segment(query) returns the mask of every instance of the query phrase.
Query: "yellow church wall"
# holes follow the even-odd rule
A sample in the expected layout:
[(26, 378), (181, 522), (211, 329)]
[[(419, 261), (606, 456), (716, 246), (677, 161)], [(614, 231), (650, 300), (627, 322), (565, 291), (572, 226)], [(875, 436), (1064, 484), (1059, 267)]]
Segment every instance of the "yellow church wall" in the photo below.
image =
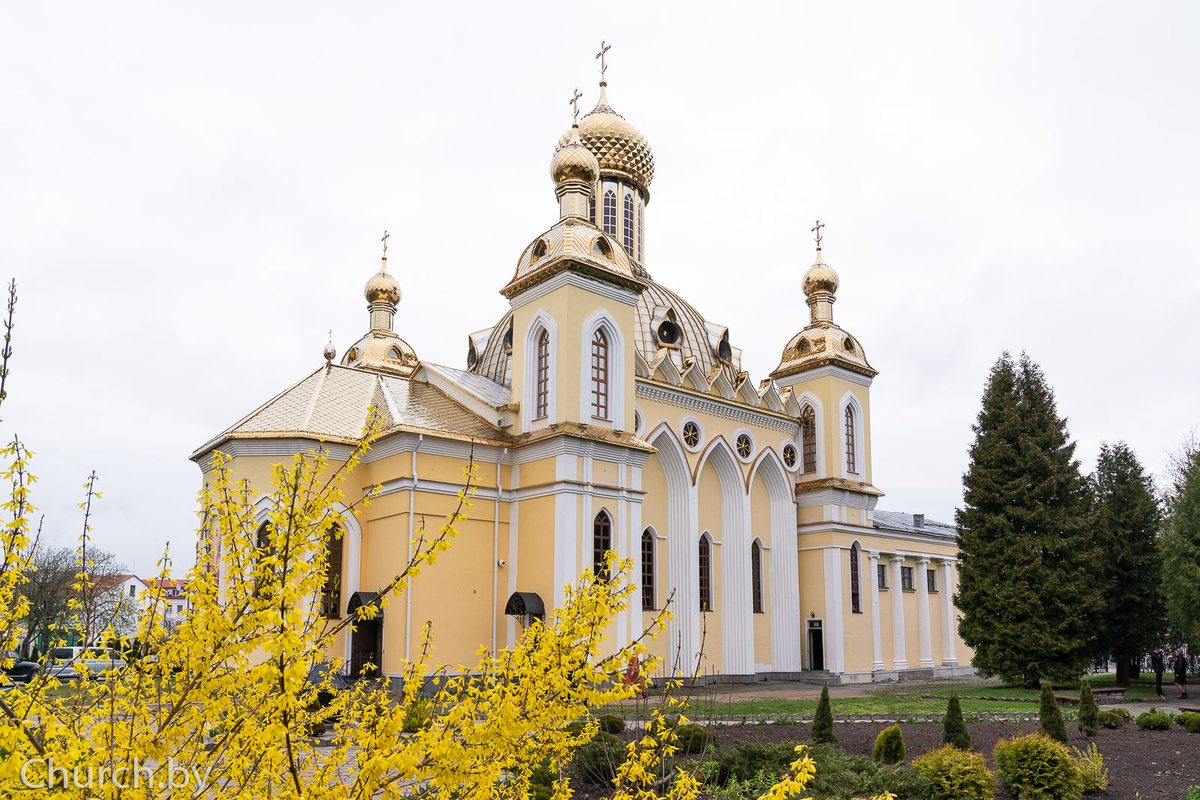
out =
[(612, 462), (596, 458), (592, 460), (592, 483), (604, 486), (616, 486), (618, 481), (618, 465)]
[[(667, 484), (665, 474), (656, 454), (652, 454), (644, 465), (642, 473), (642, 485), (646, 498), (642, 506), (642, 529), (652, 528), (656, 534), (655, 539), (655, 609), (661, 609), (669, 593), (667, 571), (667, 543), (659, 538), (668, 534)], [(666, 660), (671, 647), (665, 632), (649, 644), (650, 653)], [(643, 631), (652, 623), (657, 611), (642, 611), (641, 620)], [(640, 542), (640, 531), (634, 531), (634, 542)], [(640, 602), (640, 588), (632, 602)]]
[[(711, 597), (713, 611), (719, 612), (723, 607), (723, 556), (724, 538), (723, 515), (723, 499), (720, 481), (713, 467), (706, 464), (699, 477), (698, 484), (698, 526), (700, 533), (708, 531), (712, 542), (710, 565), (712, 576)], [(702, 660), (702, 672), (721, 673), (724, 665), (723, 634), (722, 617), (720, 613), (706, 613), (704, 617), (704, 654)]]
[[(760, 476), (756, 476), (751, 486), (751, 507), (752, 521), (751, 542), (757, 537), (763, 544), (761, 571), (762, 579), (763, 613), (753, 613), (755, 664), (771, 664), (773, 659), (771, 634), (772, 626), (772, 610), (771, 560), (778, 556), (771, 534), (771, 518), (770, 499), (764, 479)], [(781, 546), (793, 546), (788, 541)]]
[[(555, 498), (550, 496), (521, 499), (517, 513), (517, 564), (511, 564), (505, 569), (517, 569), (516, 591), (537, 592), (547, 603), (556, 596), (553, 553), (554, 545)], [(524, 475), (524, 465), (522, 465), (522, 478)]]
[(554, 483), (557, 478), (555, 458), (548, 458), (520, 464), (519, 476), (521, 488), (535, 487)]
[(826, 619), (823, 556), (821, 550), (801, 550), (798, 555), (801, 630), (797, 633), (801, 638), (804, 670), (810, 668), (810, 656), (807, 639), (807, 626), (810, 619)]

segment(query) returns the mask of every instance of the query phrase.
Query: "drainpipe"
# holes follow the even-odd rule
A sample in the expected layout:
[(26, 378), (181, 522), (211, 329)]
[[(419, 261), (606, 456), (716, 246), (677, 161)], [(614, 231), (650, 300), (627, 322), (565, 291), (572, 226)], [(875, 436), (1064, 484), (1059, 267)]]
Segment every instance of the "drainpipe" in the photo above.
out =
[[(492, 564), (493, 571), (492, 592), (491, 639), (491, 648), (493, 655), (496, 651), (497, 645), (498, 585), (499, 559), (498, 541), (499, 537), (499, 515), (502, 486), (501, 485), (501, 464), (509, 449), (504, 447), (497, 456), (495, 488), (496, 493), (494, 511), (493, 555)], [(513, 565), (509, 565), (510, 570)]]
[[(412, 554), (412, 544), (415, 534), (415, 496), (418, 482), (417, 465), (417, 455), (423, 440), (423, 434), (418, 434), (416, 444), (412, 452), (411, 463), (412, 486), (410, 492), (407, 556), (408, 561), (411, 562)], [(411, 661), (411, 622), (412, 584), (411, 579), (406, 589), (405, 644), (405, 661)]]

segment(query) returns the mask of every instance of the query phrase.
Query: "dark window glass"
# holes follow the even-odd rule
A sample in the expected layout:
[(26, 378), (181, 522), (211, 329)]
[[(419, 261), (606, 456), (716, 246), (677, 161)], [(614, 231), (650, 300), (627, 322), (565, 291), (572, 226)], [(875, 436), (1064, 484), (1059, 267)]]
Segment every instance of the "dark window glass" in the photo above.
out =
[(700, 538), (699, 545), (699, 599), (701, 611), (712, 611), (711, 560), (711, 541), (706, 533)]
[(927, 588), (929, 592), (936, 592), (937, 588), (936, 571), (932, 569), (927, 569), (926, 573), (927, 581)]
[(634, 202), (632, 193), (626, 193), (623, 202), (623, 221), (624, 225), (623, 236), (623, 242), (625, 250), (631, 258), (634, 254)]
[(801, 421), (802, 435), (803, 473), (814, 473), (816, 469), (816, 445), (815, 412), (811, 406), (807, 405), (802, 409)]
[(638, 206), (637, 239), (638, 257), (639, 262), (644, 261), (643, 231), (644, 209), (643, 204), (639, 201)]
[(608, 419), (609, 409), (609, 348), (608, 337), (603, 329), (597, 329), (593, 336), (591, 356), (592, 398), (592, 409), (594, 418)]
[(878, 585), (881, 590), (888, 588), (887, 579), (887, 570), (885, 564), (877, 564), (877, 577)]
[(855, 439), (855, 415), (852, 406), (847, 406), (845, 410), (845, 426), (846, 458), (847, 472), (853, 474), (857, 474), (856, 452)]
[(652, 532), (648, 529), (643, 532), (641, 542), (641, 586), (642, 606), (643, 610), (652, 610), (656, 609), (654, 580), (655, 572), (655, 544)]
[(608, 580), (608, 568), (606, 555), (612, 548), (612, 527), (610, 518), (606, 512), (602, 511), (594, 519), (593, 534), (593, 572), (600, 580)]
[(738, 455), (745, 460), (750, 457), (752, 453), (752, 442), (748, 436), (743, 433), (736, 438), (736, 447)]
[(536, 407), (535, 418), (542, 419), (548, 415), (549, 368), (550, 364), (549, 336), (547, 331), (542, 330), (537, 340), (536, 371)]
[(694, 448), (698, 446), (700, 441), (700, 430), (697, 424), (689, 421), (683, 426), (683, 436), (685, 444), (690, 448)]
[(796, 449), (790, 444), (784, 446), (783, 451), (783, 460), (785, 464), (789, 469), (795, 467), (797, 460), (797, 456)]
[(850, 581), (852, 613), (862, 613), (859, 564), (860, 558), (860, 549), (858, 543), (854, 543), (850, 550)]
[(751, 559), (752, 563), (752, 600), (754, 613), (764, 613), (762, 566), (762, 548), (757, 540), (752, 543)]
[(901, 573), (902, 589), (906, 591), (910, 591), (914, 590), (913, 567), (907, 567), (901, 566)]
[(326, 577), (322, 599), (322, 614), (328, 618), (339, 618), (341, 603), (341, 579), (343, 568), (343, 539), (341, 529), (335, 526), (328, 532), (327, 551)]

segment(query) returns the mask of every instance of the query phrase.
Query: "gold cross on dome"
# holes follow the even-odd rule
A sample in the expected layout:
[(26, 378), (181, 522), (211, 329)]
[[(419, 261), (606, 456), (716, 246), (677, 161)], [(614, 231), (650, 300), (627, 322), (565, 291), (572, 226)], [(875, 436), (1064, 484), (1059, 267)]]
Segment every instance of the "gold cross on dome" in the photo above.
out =
[(606, 42), (607, 41), (602, 40), (600, 51), (594, 57), (600, 60), (600, 68), (602, 81), (604, 79), (606, 68), (606, 63), (605, 54), (611, 49), (611, 45)]
[(383, 246), (383, 258), (387, 258), (387, 251), (388, 243), (387, 241), (390, 235), (386, 228), (381, 239)]
[(814, 226), (810, 230), (815, 233), (816, 247), (820, 250), (822, 237), (821, 230), (826, 225), (817, 219)]
[(578, 102), (582, 95), (577, 88), (575, 88), (570, 103), (572, 105), (573, 113), (573, 118), (575, 122), (578, 122), (578, 117), (579, 113)]

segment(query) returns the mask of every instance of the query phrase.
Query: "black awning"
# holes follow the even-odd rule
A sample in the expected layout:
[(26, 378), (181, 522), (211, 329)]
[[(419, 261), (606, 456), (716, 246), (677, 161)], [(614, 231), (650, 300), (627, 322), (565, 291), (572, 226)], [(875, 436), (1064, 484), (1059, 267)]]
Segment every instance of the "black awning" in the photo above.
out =
[(369, 606), (373, 606), (378, 610), (372, 619), (382, 619), (384, 615), (380, 601), (379, 593), (374, 592), (355, 592), (351, 596), (347, 606), (347, 614), (354, 614), (360, 607)]
[(507, 601), (504, 613), (508, 615), (520, 616), (529, 615), (544, 617), (545, 609), (543, 601), (537, 593), (527, 592), (514, 592)]

